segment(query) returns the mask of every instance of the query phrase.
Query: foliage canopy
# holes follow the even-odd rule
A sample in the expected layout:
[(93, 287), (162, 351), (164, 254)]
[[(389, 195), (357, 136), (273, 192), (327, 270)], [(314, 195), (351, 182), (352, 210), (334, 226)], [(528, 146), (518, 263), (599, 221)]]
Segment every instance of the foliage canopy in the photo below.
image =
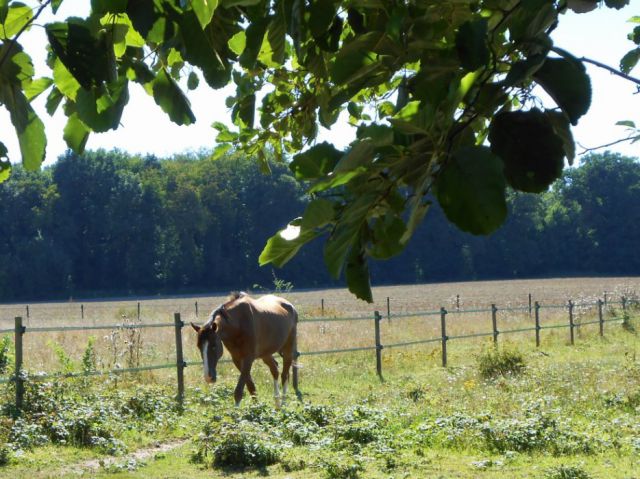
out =
[[(45, 0), (35, 11), (18, 1), (0, 0), (0, 103), (9, 110), (19, 141), (25, 168), (36, 169), (43, 160), (46, 143), (43, 124), (30, 105), (31, 99), (46, 92), (48, 114), (61, 107), (68, 119), (63, 137), (71, 149), (81, 153), (90, 133), (118, 128), (131, 82), (140, 83), (173, 122), (185, 126), (196, 120), (181, 86), (196, 88), (201, 75), (213, 90), (234, 82), (237, 93), (226, 100), (235, 128), (216, 123), (219, 156), (234, 146), (258, 158), (263, 170), (269, 171), (268, 154), (283, 158), (293, 155), (290, 166), (298, 180), (305, 182), (313, 199), (302, 218), (292, 221), (286, 238), (279, 233), (270, 239), (260, 257), (261, 264), (283, 265), (306, 243), (326, 233), (324, 257), (328, 270), (336, 277), (344, 273), (350, 289), (361, 299), (371, 300), (367, 258), (390, 258), (404, 248), (429, 208), (428, 194), (434, 192), (448, 219), (465, 231), (485, 235), (501, 225), (506, 215), (506, 187), (540, 193), (561, 175), (565, 157), (571, 163), (575, 155), (571, 129), (589, 109), (592, 89), (582, 60), (553, 45), (550, 35), (567, 8), (587, 12), (602, 3), (595, 0), (149, 0), (92, 0), (90, 16), (46, 23), (51, 78), (35, 78), (31, 59), (19, 43), (21, 33), (29, 28), (45, 8), (55, 13), (63, 0)], [(358, 133), (346, 152), (316, 141), (319, 125), (330, 128), (345, 110)], [(558, 107), (545, 110), (531, 89), (541, 85)], [(624, 57), (620, 67), (628, 73), (639, 60), (637, 47)], [(605, 7), (622, 9), (630, 0), (604, 0)], [(0, 179), (8, 177), (9, 161), (0, 162)], [(629, 39), (639, 45), (638, 26)], [(0, 158), (6, 158), (6, 148), (0, 142)]]

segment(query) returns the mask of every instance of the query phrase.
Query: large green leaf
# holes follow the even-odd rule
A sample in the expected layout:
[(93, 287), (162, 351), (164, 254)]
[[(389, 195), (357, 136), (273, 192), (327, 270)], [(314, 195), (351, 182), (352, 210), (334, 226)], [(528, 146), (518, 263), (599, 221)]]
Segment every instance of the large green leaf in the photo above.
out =
[(123, 77), (114, 83), (101, 86), (94, 87), (89, 90), (82, 88), (79, 89), (76, 97), (76, 110), (81, 121), (95, 132), (105, 132), (112, 129), (117, 129), (120, 123), (123, 110), (129, 99), (128, 88), (128, 80)]
[(91, 130), (79, 119), (77, 113), (74, 113), (69, 116), (63, 133), (63, 137), (68, 147), (78, 154), (83, 154)]
[(294, 257), (302, 246), (317, 237), (318, 233), (311, 231), (301, 231), (299, 226), (290, 226), (286, 229), (280, 231), (270, 238), (264, 248), (259, 257), (259, 264), (262, 266), (266, 264), (271, 263), (276, 266), (281, 267)]
[(378, 54), (374, 51), (377, 45), (382, 41), (384, 34), (377, 32), (370, 32), (363, 35), (359, 35), (340, 49), (335, 57), (334, 61), (330, 66), (329, 70), (331, 78), (336, 84), (344, 84), (364, 76), (370, 75), (378, 65)]
[(36, 171), (44, 160), (46, 145), (46, 138), (44, 125), (31, 106), (18, 84), (13, 83), (9, 84), (0, 84), (0, 102), (9, 110), (11, 122), (15, 128), (17, 134), (22, 157), (22, 162), (26, 170)]
[(583, 63), (568, 54), (561, 58), (547, 58), (541, 68), (535, 73), (534, 78), (564, 111), (568, 116), (572, 124), (576, 125), (580, 117), (588, 111), (591, 103), (591, 84)]
[(218, 0), (190, 0), (191, 5), (197, 17), (200, 24), (203, 29), (210, 23), (214, 13), (218, 5)]
[(506, 185), (503, 170), (503, 163), (499, 158), (492, 154), (488, 147), (475, 146), (458, 149), (449, 159), (437, 178), (435, 185), (436, 196), (448, 219), (461, 229), (474, 234), (488, 234), (496, 230), (505, 220), (507, 213), (505, 194)]
[(626, 74), (630, 73), (633, 68), (637, 65), (638, 61), (640, 61), (640, 48), (634, 48), (625, 54), (620, 61), (620, 70)]
[(153, 83), (153, 94), (155, 102), (161, 107), (164, 112), (168, 114), (171, 121), (179, 125), (188, 125), (195, 122), (195, 117), (190, 107), (190, 102), (176, 83), (170, 76), (165, 69), (161, 69), (158, 73)]
[(314, 146), (306, 151), (295, 155), (289, 166), (295, 177), (299, 180), (309, 180), (321, 178), (331, 172), (344, 153), (337, 149), (332, 145), (326, 142), (324, 142)]
[(373, 230), (374, 241), (370, 251), (372, 257), (378, 259), (388, 259), (398, 254), (403, 250), (405, 245), (401, 241), (407, 230), (405, 223), (399, 215), (393, 213), (389, 213), (376, 220)]
[(41, 94), (53, 84), (53, 80), (49, 78), (43, 77), (23, 84), (24, 90), (25, 95), (30, 102)]
[(334, 204), (329, 200), (321, 198), (316, 198), (308, 204), (303, 215), (301, 223), (302, 228), (306, 230), (311, 230), (315, 228), (320, 228), (325, 226), (334, 220), (335, 214)]
[(8, 13), (8, 4), (9, 0), (0, 0), (0, 24), (4, 24), (6, 20)]
[(350, 292), (360, 299), (371, 303), (373, 302), (368, 265), (364, 256), (364, 251), (360, 248), (353, 247), (350, 252), (345, 269), (345, 278)]
[(529, 111), (504, 112), (497, 115), (493, 120), (490, 127), (489, 138), (492, 151), (502, 159), (505, 165), (505, 176), (509, 184), (515, 189), (526, 192), (539, 193), (546, 190), (561, 175), (564, 163), (565, 147), (563, 140), (556, 133), (549, 117), (536, 108)]
[[(4, 22), (0, 22), (0, 38), (5, 39), (10, 39), (16, 35), (23, 28), (30, 23), (33, 17), (33, 12), (31, 8), (19, 2), (14, 2), (9, 5)], [(0, 11), (2, 10), (2, 6), (0, 4)]]
[(488, 20), (483, 18), (477, 20), (465, 22), (460, 27), (456, 35), (456, 49), (462, 66), (467, 70), (474, 71), (488, 64), (490, 59), (490, 52), (486, 41), (488, 29)]

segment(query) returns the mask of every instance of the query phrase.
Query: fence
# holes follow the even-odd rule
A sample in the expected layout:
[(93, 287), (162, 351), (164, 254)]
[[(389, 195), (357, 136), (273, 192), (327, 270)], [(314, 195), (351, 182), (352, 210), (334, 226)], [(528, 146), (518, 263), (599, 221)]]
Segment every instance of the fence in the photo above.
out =
[[(530, 327), (499, 330), (498, 312), (529, 312), (529, 306), (504, 308), (500, 309), (493, 303), (490, 308), (479, 309), (455, 310), (456, 315), (491, 313), (491, 331), (468, 334), (447, 335), (447, 317), (450, 313), (442, 306), (439, 311), (428, 311), (392, 314), (390, 308), (387, 309), (387, 321), (413, 318), (440, 317), (440, 334), (436, 336), (408, 341), (383, 344), (380, 325), (384, 318), (377, 310), (372, 315), (330, 318), (320, 317), (301, 319), (300, 324), (319, 322), (373, 321), (373, 345), (348, 348), (314, 350), (295, 353), (297, 357), (365, 351), (375, 351), (376, 372), (382, 379), (382, 350), (387, 349), (434, 343), (439, 343), (441, 350), (441, 365), (446, 368), (448, 361), (448, 345), (450, 341), (475, 338), (490, 337), (496, 346), (501, 335), (534, 332), (536, 347), (541, 345), (540, 331), (547, 329), (568, 328), (570, 345), (575, 344), (575, 333), (578, 328), (591, 324), (599, 324), (599, 336), (604, 336), (604, 325), (608, 322), (624, 322), (627, 318), (628, 301), (623, 297), (620, 302), (623, 313), (620, 317), (605, 318), (603, 309), (605, 305), (604, 301), (598, 300), (594, 303), (574, 303), (541, 305), (538, 301), (533, 303), (532, 310), (534, 325)], [(24, 398), (24, 383), (27, 379), (23, 372), (23, 348), (22, 344), (24, 335), (50, 332), (158, 328), (175, 328), (175, 362), (171, 363), (129, 368), (121, 368), (102, 371), (62, 374), (47, 374), (29, 377), (28, 380), (119, 374), (171, 368), (175, 367), (177, 375), (177, 401), (181, 407), (184, 399), (184, 368), (200, 362), (184, 362), (182, 343), (182, 329), (185, 324), (181, 319), (180, 313), (175, 313), (173, 323), (136, 324), (116, 325), (47, 327), (28, 327), (24, 325), (22, 317), (16, 317), (14, 329), (0, 329), (0, 334), (13, 332), (15, 353), (14, 376), (10, 378), (0, 378), (0, 384), (14, 382), (16, 406), (19, 411), (22, 407)], [(567, 309), (567, 319), (566, 323), (542, 325), (540, 315), (540, 311), (546, 309)], [(597, 320), (575, 322), (574, 311), (577, 306), (597, 306)], [(297, 369), (294, 367), (292, 379), (296, 385), (298, 381)], [(608, 300), (608, 307), (617, 304)]]

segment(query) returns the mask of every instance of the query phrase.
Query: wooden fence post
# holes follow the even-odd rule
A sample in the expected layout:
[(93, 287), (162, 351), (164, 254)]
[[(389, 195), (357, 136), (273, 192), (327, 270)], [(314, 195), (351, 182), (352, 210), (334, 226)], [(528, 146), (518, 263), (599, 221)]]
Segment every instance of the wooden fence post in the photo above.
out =
[(574, 304), (570, 299), (568, 303), (569, 314), (569, 318), (570, 340), (570, 344), (574, 346), (574, 329), (575, 327), (573, 313)]
[(604, 304), (606, 307), (608, 303), (607, 292), (608, 291), (604, 291), (603, 294), (604, 300)]
[(187, 367), (183, 357), (182, 336), (182, 328), (184, 324), (181, 320), (180, 313), (174, 313), (175, 336), (176, 344), (176, 359), (177, 375), (178, 391), (177, 400), (181, 409), (183, 407), (184, 397), (184, 368)]
[(30, 318), (30, 310), (29, 305), (26, 305), (26, 314), (27, 322)]
[(603, 307), (603, 301), (599, 299), (598, 298), (597, 305), (598, 309), (599, 329), (599, 335), (602, 337), (604, 334), (604, 328)]
[(459, 310), (460, 308), (460, 296), (458, 293), (456, 296), (456, 310)]
[(137, 321), (140, 322), (140, 302), (137, 302)]
[(535, 327), (536, 343), (536, 347), (540, 347), (540, 330), (541, 330), (539, 314), (540, 306), (538, 302), (539, 301), (536, 301), (534, 306), (535, 318)]
[(197, 319), (198, 317), (198, 303), (199, 302), (195, 301), (195, 315)]
[(387, 306), (387, 318), (389, 322), (391, 321), (391, 317), (390, 302), (390, 297), (388, 297), (386, 298)]
[(447, 366), (447, 342), (448, 338), (446, 332), (446, 316), (447, 312), (445, 308), (441, 306), (441, 332), (442, 364), (443, 368)]
[(84, 305), (82, 304), (80, 305), (81, 313), (81, 319), (84, 320)]
[(626, 312), (627, 306), (627, 302), (626, 297), (622, 296), (621, 298), (621, 302), (623, 313)]
[(374, 315), (375, 338), (376, 356), (376, 366), (377, 374), (381, 380), (382, 378), (382, 360), (381, 355), (383, 347), (381, 343), (380, 326), (380, 322), (382, 318), (379, 312), (375, 310)]
[(324, 304), (324, 298), (321, 298), (321, 316), (324, 316), (325, 307)]
[(23, 336), (25, 332), (25, 327), (23, 326), (22, 317), (15, 317), (15, 334), (14, 338), (15, 360), (15, 365), (14, 369), (15, 379), (16, 409), (20, 412), (23, 406), (24, 390), (24, 381), (22, 375), (23, 353)]
[(494, 346), (496, 346), (497, 348), (498, 338), (499, 332), (497, 328), (497, 313), (498, 309), (495, 304), (491, 304), (492, 316), (492, 320), (493, 338)]
[(528, 312), (530, 319), (532, 315), (532, 296), (530, 292), (528, 295)]

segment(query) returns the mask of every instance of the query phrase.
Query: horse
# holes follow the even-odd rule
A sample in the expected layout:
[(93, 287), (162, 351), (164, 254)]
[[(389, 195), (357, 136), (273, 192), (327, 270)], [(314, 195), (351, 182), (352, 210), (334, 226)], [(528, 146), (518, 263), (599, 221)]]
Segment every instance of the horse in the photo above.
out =
[[(256, 397), (256, 388), (251, 376), (251, 369), (255, 359), (262, 359), (269, 368), (273, 377), (275, 406), (280, 407), (287, 393), (290, 366), (295, 368), (296, 338), (298, 315), (293, 305), (283, 298), (273, 295), (266, 295), (256, 299), (242, 292), (232, 294), (226, 301), (212, 311), (204, 325), (191, 324), (197, 335), (197, 345), (203, 361), (204, 378), (207, 383), (215, 383), (217, 375), (216, 366), (223, 353), (223, 345), (228, 350), (236, 367), (241, 372), (234, 393), (235, 405), (239, 407), (245, 385), (252, 397)], [(280, 395), (278, 363), (272, 355), (277, 352), (283, 357), (283, 366), (281, 375), (282, 389), (282, 399)], [(293, 374), (293, 384), (297, 397), (301, 397), (298, 387), (296, 374)]]

